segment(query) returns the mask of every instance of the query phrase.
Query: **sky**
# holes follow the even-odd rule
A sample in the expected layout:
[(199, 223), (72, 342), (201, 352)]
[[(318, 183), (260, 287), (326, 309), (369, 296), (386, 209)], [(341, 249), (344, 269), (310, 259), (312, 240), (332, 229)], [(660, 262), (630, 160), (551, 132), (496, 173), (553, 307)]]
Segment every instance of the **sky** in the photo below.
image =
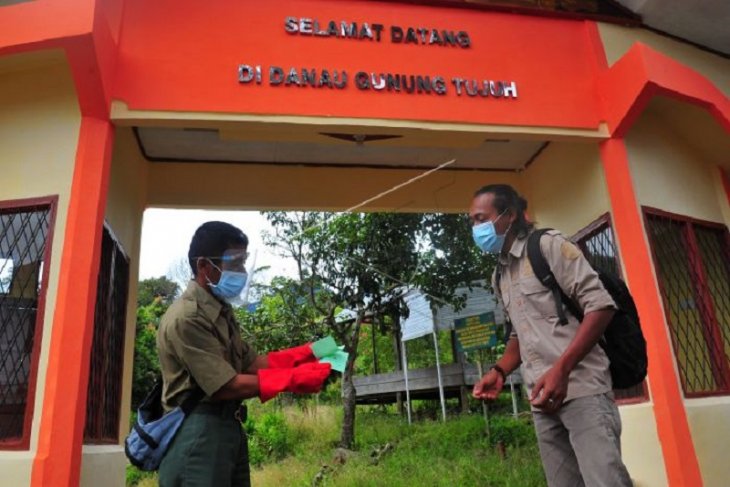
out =
[(227, 222), (241, 229), (249, 238), (249, 251), (251, 255), (247, 266), (253, 265), (254, 252), (256, 252), (256, 268), (269, 265), (271, 269), (255, 276), (255, 282), (265, 282), (278, 275), (296, 277), (296, 267), (293, 259), (286, 259), (276, 255), (263, 244), (262, 232), (272, 229), (269, 223), (258, 211), (211, 211), (205, 210), (153, 209), (145, 210), (143, 221), (141, 247), (140, 280), (167, 275), (172, 268), (186, 258), (191, 239), (196, 229), (204, 222), (215, 220)]

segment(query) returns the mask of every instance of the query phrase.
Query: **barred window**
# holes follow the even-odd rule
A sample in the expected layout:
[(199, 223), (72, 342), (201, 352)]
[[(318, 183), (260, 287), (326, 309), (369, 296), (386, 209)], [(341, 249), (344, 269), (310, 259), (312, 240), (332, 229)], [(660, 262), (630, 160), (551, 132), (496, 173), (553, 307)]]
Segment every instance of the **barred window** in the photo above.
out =
[(12, 202), (0, 202), (0, 449), (24, 449), (28, 447), (33, 409), (38, 363), (43, 322), (45, 295), (48, 277), (52, 223), (55, 215), (56, 197)]
[(700, 221), (650, 208), (644, 208), (645, 218), (663, 301), (665, 313), (673, 344), (681, 381), (686, 397), (694, 397), (730, 393), (730, 238), (726, 225)]
[(129, 279), (129, 262), (120, 245), (106, 226), (103, 230), (101, 257), (98, 279), (93, 338), (87, 400), (86, 419), (84, 438), (85, 443), (117, 443), (119, 436), (119, 422), (121, 406), (122, 379), (127, 302)]
[[(622, 276), (620, 260), (611, 224), (610, 215), (606, 213), (577, 233), (571, 238), (581, 250), (594, 269), (612, 273), (618, 276)], [(645, 381), (633, 387), (625, 389), (614, 389), (615, 399), (622, 404), (640, 402), (648, 400), (648, 394)]]

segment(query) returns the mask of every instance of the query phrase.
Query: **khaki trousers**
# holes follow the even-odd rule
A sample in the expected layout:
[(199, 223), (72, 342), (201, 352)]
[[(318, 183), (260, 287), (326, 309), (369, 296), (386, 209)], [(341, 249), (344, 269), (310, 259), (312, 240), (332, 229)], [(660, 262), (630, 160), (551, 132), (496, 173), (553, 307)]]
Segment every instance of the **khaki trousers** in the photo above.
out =
[(554, 415), (535, 411), (533, 414), (540, 452), (547, 481), (550, 487), (632, 487), (632, 482), (621, 457), (620, 437), (621, 433), (621, 422), (618, 410), (614, 402), (612, 392), (577, 398), (566, 403)]

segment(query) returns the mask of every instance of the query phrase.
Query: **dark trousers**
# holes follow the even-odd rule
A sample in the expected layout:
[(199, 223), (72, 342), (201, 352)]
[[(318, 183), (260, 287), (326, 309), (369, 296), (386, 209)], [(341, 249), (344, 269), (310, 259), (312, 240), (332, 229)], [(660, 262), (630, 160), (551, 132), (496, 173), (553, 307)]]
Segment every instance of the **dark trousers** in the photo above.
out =
[(185, 420), (162, 461), (159, 471), (159, 487), (250, 487), (250, 476), (247, 439), (241, 424), (234, 416), (237, 405), (226, 404), (200, 403)]

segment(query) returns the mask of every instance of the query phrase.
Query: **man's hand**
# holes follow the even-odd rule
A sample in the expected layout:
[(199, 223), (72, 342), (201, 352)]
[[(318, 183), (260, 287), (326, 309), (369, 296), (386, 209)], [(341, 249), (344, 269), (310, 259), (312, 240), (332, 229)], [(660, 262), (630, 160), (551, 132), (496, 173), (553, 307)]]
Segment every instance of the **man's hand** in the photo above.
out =
[(491, 369), (483, 376), (479, 382), (475, 384), (472, 393), (474, 398), (482, 400), (492, 400), (496, 399), (502, 389), (504, 384), (504, 380), (501, 374), (496, 369)]
[(533, 389), (530, 401), (533, 406), (549, 413), (557, 411), (562, 405), (567, 393), (569, 374), (576, 366), (598, 342), (615, 312), (612, 308), (588, 312), (579, 326), (575, 336), (565, 351), (551, 369), (546, 372), (537, 382)]
[(532, 390), (530, 401), (533, 406), (542, 410), (547, 413), (554, 413), (561, 407), (563, 402), (567, 395), (568, 381), (569, 373), (564, 372), (559, 366), (554, 366), (543, 375), (537, 382)]
[[(474, 398), (482, 400), (495, 400), (503, 388), (505, 377), (496, 369), (490, 369), (475, 385), (472, 393)], [(504, 354), (500, 359), (498, 364), (507, 376), (520, 365), (521, 361), (519, 349), (519, 341), (515, 335), (508, 340)]]

